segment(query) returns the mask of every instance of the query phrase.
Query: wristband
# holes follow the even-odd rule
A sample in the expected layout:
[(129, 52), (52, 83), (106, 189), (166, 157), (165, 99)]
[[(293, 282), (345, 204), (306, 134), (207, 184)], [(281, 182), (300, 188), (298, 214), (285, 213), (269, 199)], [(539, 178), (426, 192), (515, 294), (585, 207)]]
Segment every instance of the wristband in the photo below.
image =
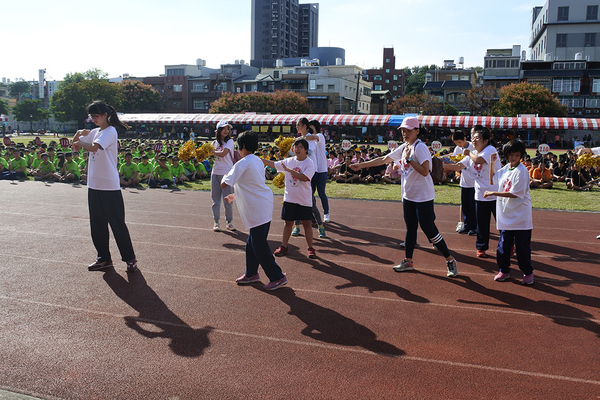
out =
[(410, 158), (406, 159), (406, 163), (409, 164), (410, 164), (411, 160), (412, 162), (412, 157), (408, 157)]

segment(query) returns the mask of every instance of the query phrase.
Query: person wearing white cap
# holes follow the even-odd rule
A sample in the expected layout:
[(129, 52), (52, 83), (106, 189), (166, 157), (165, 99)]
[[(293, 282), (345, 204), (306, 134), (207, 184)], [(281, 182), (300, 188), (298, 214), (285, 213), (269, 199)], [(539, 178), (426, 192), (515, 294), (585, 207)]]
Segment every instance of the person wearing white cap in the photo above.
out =
[(214, 150), (215, 161), (212, 170), (211, 183), (212, 210), (214, 221), (213, 230), (217, 232), (221, 230), (220, 225), (220, 214), (221, 202), (224, 206), (226, 219), (226, 228), (233, 231), (237, 229), (232, 225), (233, 214), (233, 208), (232, 204), (222, 200), (227, 196), (233, 193), (233, 187), (229, 186), (225, 188), (221, 188), (221, 182), (223, 177), (229, 173), (234, 164), (234, 142), (229, 135), (232, 125), (225, 121), (220, 121), (215, 132), (215, 139), (212, 143)]
[(402, 145), (388, 155), (364, 162), (352, 164), (350, 168), (357, 170), (367, 167), (379, 166), (394, 161), (400, 165), (402, 192), (403, 212), (406, 226), (405, 251), (405, 257), (401, 263), (392, 268), (397, 272), (413, 270), (413, 254), (417, 238), (417, 229), (419, 225), (430, 241), (446, 257), (447, 277), (454, 277), (458, 276), (457, 267), (457, 262), (451, 254), (442, 236), (435, 225), (434, 201), (435, 195), (433, 180), (430, 174), (432, 165), (430, 152), (427, 146), (418, 139), (420, 128), (418, 119), (414, 117), (405, 117), (400, 127), (404, 141)]

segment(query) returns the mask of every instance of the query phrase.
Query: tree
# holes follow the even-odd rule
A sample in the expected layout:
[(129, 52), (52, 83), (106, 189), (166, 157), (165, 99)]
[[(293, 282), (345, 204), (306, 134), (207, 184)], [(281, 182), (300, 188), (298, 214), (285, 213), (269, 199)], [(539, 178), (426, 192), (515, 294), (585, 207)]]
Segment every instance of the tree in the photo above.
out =
[(112, 84), (105, 80), (97, 79), (85, 79), (80, 80), (74, 80), (57, 91), (52, 97), (50, 106), (53, 113), (57, 119), (63, 122), (70, 121), (77, 121), (79, 127), (83, 127), (84, 121), (87, 117), (87, 106), (96, 100), (101, 100), (113, 106), (119, 111), (123, 102), (123, 93), (120, 86)]
[(122, 89), (124, 99), (121, 112), (158, 112), (162, 98), (159, 92), (153, 89), (151, 85), (145, 84), (140, 81), (129, 80), (115, 84)]
[(9, 108), (7, 102), (0, 100), (0, 114), (3, 114), (8, 115), (9, 113)]
[(30, 131), (32, 131), (32, 125), (33, 121), (38, 121), (49, 118), (50, 114), (48, 110), (43, 109), (39, 107), (41, 100), (24, 99), (11, 108), (14, 115), (16, 120), (21, 121), (30, 121)]
[(487, 116), (492, 114), (494, 106), (495, 106), (499, 99), (500, 94), (499, 89), (489, 86), (485, 86), (481, 87), (477, 87), (472, 89), (468, 92), (466, 97), (467, 105), (471, 115), (476, 116)]
[(250, 112), (266, 112), (274, 114), (301, 114), (312, 113), (313, 111), (306, 98), (294, 92), (288, 91), (276, 91), (272, 93), (257, 92), (241, 93), (223, 93), (219, 99), (213, 102), (209, 111), (211, 113), (241, 113), (245, 111)]
[(404, 69), (406, 81), (405, 86), (405, 95), (415, 94), (419, 94), (424, 92), (424, 87), (426, 79), (426, 75), (429, 70), (434, 70), (438, 67), (436, 65), (432, 65), (428, 66), (427, 65), (423, 66), (416, 66), (412, 68), (405, 67)]
[(397, 115), (408, 114), (441, 115), (444, 110), (444, 104), (437, 101), (434, 96), (422, 93), (420, 94), (413, 94), (404, 96), (396, 99), (393, 103), (388, 106), (388, 113)]
[(518, 84), (513, 84), (503, 87), (500, 92), (500, 99), (494, 110), (495, 114), (501, 116), (516, 116), (520, 114), (536, 114), (542, 117), (559, 117), (568, 115), (568, 108), (560, 103), (556, 97), (546, 88), (540, 85), (534, 85), (527, 83), (520, 83)]
[(108, 74), (97, 68), (94, 68), (87, 71), (83, 72), (68, 73), (63, 80), (59, 84), (57, 89), (60, 90), (64, 87), (72, 83), (77, 83), (84, 80), (92, 80), (94, 79), (108, 81)]
[(458, 114), (458, 109), (453, 105), (449, 103), (445, 102), (444, 103), (444, 114), (450, 116), (457, 116)]
[(28, 82), (21, 79), (21, 80), (15, 82), (10, 85), (10, 90), (9, 92), (11, 97), (20, 100), (21, 95), (27, 93), (31, 93), (32, 89), (31, 84)]

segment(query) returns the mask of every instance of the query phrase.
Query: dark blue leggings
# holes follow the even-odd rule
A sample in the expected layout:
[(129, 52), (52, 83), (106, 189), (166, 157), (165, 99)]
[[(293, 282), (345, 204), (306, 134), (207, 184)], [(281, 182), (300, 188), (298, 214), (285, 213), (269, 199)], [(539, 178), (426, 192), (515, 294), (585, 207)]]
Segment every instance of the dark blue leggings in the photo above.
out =
[(439, 232), (435, 224), (434, 201), (419, 202), (415, 202), (403, 199), (403, 204), (404, 218), (406, 226), (405, 249), (405, 255), (407, 259), (412, 259), (417, 239), (417, 229), (420, 224), (422, 230), (428, 238), (446, 258), (450, 256), (450, 252), (442, 236)]
[(501, 271), (509, 274), (511, 261), (510, 260), (512, 248), (514, 243), (519, 267), (524, 274), (525, 275), (530, 275), (533, 271), (531, 260), (531, 230), (502, 230), (501, 232), (496, 254), (497, 258), (497, 263)]
[(477, 223), (477, 232), (476, 249), (485, 251), (489, 249), (490, 223), (492, 213), (496, 220), (496, 200), (490, 201), (477, 201), (476, 199), (475, 203)]

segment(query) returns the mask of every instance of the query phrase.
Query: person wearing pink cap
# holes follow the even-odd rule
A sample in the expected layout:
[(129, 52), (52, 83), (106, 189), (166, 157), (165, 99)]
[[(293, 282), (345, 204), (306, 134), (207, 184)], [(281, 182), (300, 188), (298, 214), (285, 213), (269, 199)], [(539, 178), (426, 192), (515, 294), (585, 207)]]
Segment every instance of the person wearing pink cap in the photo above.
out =
[(214, 221), (213, 230), (218, 233), (221, 229), (220, 224), (220, 214), (221, 202), (224, 206), (226, 219), (226, 228), (232, 231), (236, 230), (232, 223), (233, 215), (233, 209), (232, 204), (222, 200), (227, 196), (233, 193), (233, 187), (229, 186), (225, 188), (221, 188), (221, 182), (223, 177), (228, 174), (234, 164), (234, 142), (230, 135), (230, 130), (233, 126), (225, 121), (220, 121), (215, 132), (215, 139), (212, 143), (214, 150), (215, 161), (212, 169), (211, 182), (212, 211)]
[(429, 149), (418, 137), (420, 130), (419, 120), (415, 117), (405, 117), (400, 127), (404, 143), (394, 151), (385, 156), (371, 160), (350, 165), (352, 169), (357, 170), (367, 167), (378, 166), (395, 162), (400, 165), (402, 192), (403, 212), (406, 226), (405, 251), (405, 257), (401, 263), (392, 268), (397, 272), (413, 270), (413, 255), (417, 237), (417, 230), (419, 225), (430, 241), (446, 257), (447, 277), (454, 277), (458, 276), (457, 267), (457, 262), (451, 254), (443, 238), (435, 224), (434, 200), (435, 196), (434, 184), (430, 173), (432, 165)]

